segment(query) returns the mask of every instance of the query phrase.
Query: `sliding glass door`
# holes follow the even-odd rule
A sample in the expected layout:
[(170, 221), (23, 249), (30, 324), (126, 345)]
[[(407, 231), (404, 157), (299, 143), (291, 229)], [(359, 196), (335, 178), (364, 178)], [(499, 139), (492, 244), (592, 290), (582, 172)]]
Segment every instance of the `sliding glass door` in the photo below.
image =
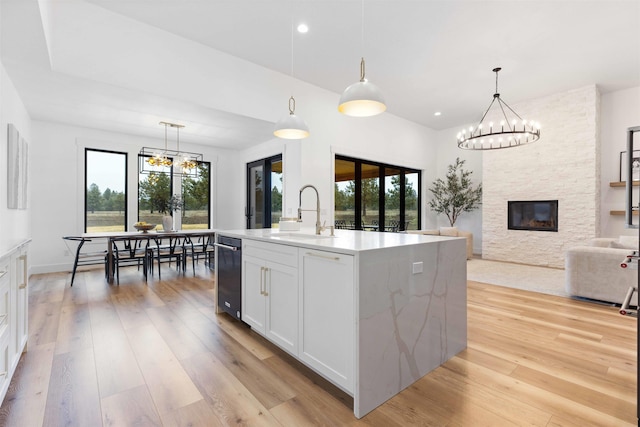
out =
[(421, 171), (413, 169), (335, 155), (335, 209), (334, 216), (337, 228), (345, 228), (376, 231), (402, 231), (420, 228), (420, 193)]
[(282, 154), (272, 157), (260, 160), (247, 164), (247, 201), (245, 213), (247, 224), (247, 229), (266, 228), (276, 227), (282, 214)]

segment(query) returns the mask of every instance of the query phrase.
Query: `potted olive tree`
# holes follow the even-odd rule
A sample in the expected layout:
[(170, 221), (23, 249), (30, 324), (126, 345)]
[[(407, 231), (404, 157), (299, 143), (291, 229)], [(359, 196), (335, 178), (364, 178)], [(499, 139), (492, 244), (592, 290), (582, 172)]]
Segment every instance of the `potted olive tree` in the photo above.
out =
[(482, 197), (482, 184), (478, 184), (474, 189), (470, 177), (474, 173), (463, 168), (465, 161), (457, 158), (455, 164), (449, 165), (445, 180), (439, 178), (434, 181), (429, 189), (433, 195), (433, 199), (429, 203), (430, 209), (439, 214), (445, 214), (449, 221), (452, 228), (462, 212), (469, 212), (478, 208), (481, 203)]

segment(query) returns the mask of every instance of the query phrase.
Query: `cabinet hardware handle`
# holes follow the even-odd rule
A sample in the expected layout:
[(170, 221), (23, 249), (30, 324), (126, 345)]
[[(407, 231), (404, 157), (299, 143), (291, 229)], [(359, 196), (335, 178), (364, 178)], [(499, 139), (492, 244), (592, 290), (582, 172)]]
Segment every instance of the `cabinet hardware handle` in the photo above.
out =
[(6, 377), (7, 375), (7, 371), (0, 373), (0, 377)]
[(261, 295), (266, 296), (266, 267), (261, 267), (261, 280), (260, 278), (261, 284)]
[(340, 257), (335, 257), (317, 254), (315, 253), (307, 252), (306, 255), (330, 260), (335, 261), (339, 261), (340, 259)]
[(6, 275), (8, 271), (6, 270), (4, 271), (0, 271), (0, 278), (1, 278), (5, 275)]
[(4, 321), (4, 320), (7, 316), (7, 314), (3, 314), (1, 315), (0, 316), (0, 322)]
[(19, 289), (23, 289), (26, 288), (28, 279), (27, 273), (28, 275), (27, 262), (27, 254), (23, 254), (18, 257), (18, 261), (19, 260), (23, 262), (23, 279), (22, 277), (23, 283), (19, 284)]
[(269, 268), (265, 267), (264, 268), (264, 296), (268, 296), (269, 295), (267, 291), (267, 273), (269, 270)]

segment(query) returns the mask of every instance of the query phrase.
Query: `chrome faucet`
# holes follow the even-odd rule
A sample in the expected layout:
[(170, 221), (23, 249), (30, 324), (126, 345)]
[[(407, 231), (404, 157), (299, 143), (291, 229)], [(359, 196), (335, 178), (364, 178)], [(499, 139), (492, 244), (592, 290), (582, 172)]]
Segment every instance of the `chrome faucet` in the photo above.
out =
[(324, 229), (320, 222), (320, 202), (318, 190), (312, 185), (308, 184), (300, 188), (299, 194), (299, 199), (298, 218), (298, 222), (302, 222), (302, 211), (314, 211), (310, 209), (302, 209), (301, 207), (302, 199), (302, 195), (303, 191), (307, 188), (312, 188), (316, 193), (316, 197), (317, 201), (316, 206), (316, 235), (320, 235), (322, 230)]

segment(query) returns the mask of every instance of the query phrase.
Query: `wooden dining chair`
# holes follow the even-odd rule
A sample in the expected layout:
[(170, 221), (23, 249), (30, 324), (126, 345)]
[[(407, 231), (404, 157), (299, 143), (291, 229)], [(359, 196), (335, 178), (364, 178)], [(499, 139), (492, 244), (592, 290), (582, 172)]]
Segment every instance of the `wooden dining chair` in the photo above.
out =
[(205, 260), (205, 264), (208, 264), (210, 268), (213, 268), (213, 261), (215, 248), (214, 245), (214, 235), (210, 233), (205, 233), (201, 234), (192, 234), (187, 237), (187, 241), (184, 246), (185, 254), (185, 262), (190, 257), (192, 261), (193, 272), (195, 276), (195, 263), (198, 263), (201, 256)]
[(155, 237), (154, 240), (155, 244), (150, 245), (150, 251), (152, 259), (155, 259), (158, 269), (158, 276), (161, 280), (161, 262), (168, 262), (170, 267), (172, 261), (176, 261), (176, 267), (177, 271), (184, 271), (186, 267), (185, 258), (185, 242), (188, 240), (186, 236), (169, 236)]
[(112, 267), (116, 274), (117, 285), (119, 282), (120, 267), (132, 266), (136, 265), (139, 271), (142, 266), (145, 281), (147, 281), (148, 271), (152, 262), (151, 253), (149, 249), (149, 239), (121, 237), (116, 237), (111, 239), (112, 251)]

